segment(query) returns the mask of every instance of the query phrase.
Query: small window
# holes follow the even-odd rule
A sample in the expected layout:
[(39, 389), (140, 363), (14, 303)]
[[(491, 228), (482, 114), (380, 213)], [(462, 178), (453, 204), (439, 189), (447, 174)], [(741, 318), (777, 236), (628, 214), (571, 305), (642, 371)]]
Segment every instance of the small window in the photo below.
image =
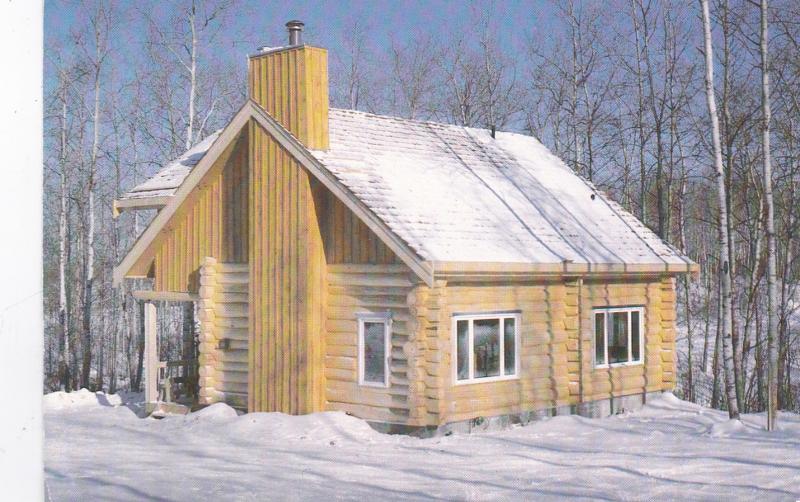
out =
[(389, 371), (391, 318), (361, 317), (359, 321), (359, 384), (368, 386), (389, 387)]
[(642, 329), (643, 307), (627, 307), (625, 308), (599, 308), (593, 310), (594, 320), (594, 361), (596, 367), (604, 367), (629, 364), (637, 364), (642, 362), (641, 348), (642, 344)]
[(519, 314), (509, 314), (463, 315), (454, 316), (454, 351), (455, 359), (453, 364), (456, 383), (478, 382), (516, 378), (518, 371), (518, 336)]

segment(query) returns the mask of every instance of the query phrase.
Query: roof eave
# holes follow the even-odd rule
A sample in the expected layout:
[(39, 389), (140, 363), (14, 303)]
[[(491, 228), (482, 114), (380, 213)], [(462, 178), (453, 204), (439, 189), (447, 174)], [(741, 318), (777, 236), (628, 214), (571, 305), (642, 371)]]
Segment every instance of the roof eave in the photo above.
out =
[(490, 262), (455, 262), (439, 261), (431, 263), (435, 279), (480, 281), (482, 280), (556, 278), (577, 277), (621, 277), (632, 278), (644, 276), (663, 275), (675, 276), (685, 274), (698, 275), (700, 270), (699, 265), (689, 260), (685, 263), (674, 263), (632, 264), (618, 263), (596, 264), (566, 262), (560, 263), (512, 263)]

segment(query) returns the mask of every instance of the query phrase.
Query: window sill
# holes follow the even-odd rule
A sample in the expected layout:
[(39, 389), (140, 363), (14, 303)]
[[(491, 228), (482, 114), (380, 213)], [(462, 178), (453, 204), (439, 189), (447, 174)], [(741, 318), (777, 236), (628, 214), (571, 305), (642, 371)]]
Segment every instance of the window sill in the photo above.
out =
[(614, 363), (609, 364), (599, 365), (595, 365), (593, 369), (610, 369), (614, 368), (623, 367), (639, 366), (644, 364), (643, 361), (636, 361), (632, 362)]
[(364, 387), (374, 388), (381, 389), (388, 389), (390, 385), (386, 384), (377, 382), (359, 382), (359, 386)]
[(477, 384), (498, 382), (518, 380), (521, 378), (517, 375), (510, 375), (508, 376), (501, 376), (480, 378), (469, 380), (460, 380), (456, 379), (454, 385), (458, 386), (465, 385), (473, 385)]

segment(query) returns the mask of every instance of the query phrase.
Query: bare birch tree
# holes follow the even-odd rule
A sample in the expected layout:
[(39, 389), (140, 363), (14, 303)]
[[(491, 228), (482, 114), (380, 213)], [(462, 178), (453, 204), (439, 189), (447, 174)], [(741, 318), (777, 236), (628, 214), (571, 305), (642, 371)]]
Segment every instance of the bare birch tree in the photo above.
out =
[(760, 48), (762, 81), (762, 141), (764, 198), (766, 222), (765, 226), (767, 241), (767, 289), (768, 303), (767, 307), (768, 327), (767, 338), (769, 363), (768, 368), (768, 384), (767, 407), (768, 414), (767, 429), (774, 430), (777, 422), (777, 368), (778, 364), (777, 347), (778, 342), (777, 287), (777, 269), (772, 182), (772, 175), (770, 141), (770, 127), (771, 117), (769, 71), (768, 42), (768, 0), (761, 0), (760, 7)]
[(723, 349), (723, 365), (725, 376), (725, 391), (730, 419), (739, 419), (738, 403), (733, 372), (733, 350), (731, 338), (732, 325), (731, 284), (730, 266), (728, 260), (727, 200), (725, 187), (719, 126), (714, 89), (713, 59), (710, 16), (709, 11), (708, 0), (700, 0), (703, 18), (704, 42), (706, 98), (711, 124), (719, 206), (719, 238), (721, 297), (722, 301), (721, 334)]

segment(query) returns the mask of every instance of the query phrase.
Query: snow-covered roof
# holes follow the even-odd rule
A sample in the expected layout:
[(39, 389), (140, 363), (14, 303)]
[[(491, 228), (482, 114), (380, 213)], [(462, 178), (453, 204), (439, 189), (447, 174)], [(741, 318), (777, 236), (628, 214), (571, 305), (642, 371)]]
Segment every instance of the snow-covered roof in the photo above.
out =
[(493, 139), (489, 131), (436, 123), (414, 121), (345, 110), (330, 109), (330, 147), (329, 151), (312, 151), (313, 155), (426, 261), (441, 262), (552, 263), (623, 264), (688, 264), (687, 260), (630, 214), (574, 172), (534, 137), (498, 131)]
[(222, 130), (218, 130), (205, 138), (183, 154), (178, 158), (173, 160), (160, 169), (154, 176), (122, 195), (119, 200), (135, 199), (154, 197), (172, 196), (189, 173), (197, 164), (220, 134)]
[[(560, 264), (685, 266), (691, 263), (628, 212), (574, 172), (534, 137), (497, 131), (495, 138), (486, 130), (429, 122), (422, 122), (339, 109), (329, 109), (330, 150), (310, 153), (424, 261), (441, 263)], [(217, 131), (123, 197), (171, 196), (219, 135)]]

